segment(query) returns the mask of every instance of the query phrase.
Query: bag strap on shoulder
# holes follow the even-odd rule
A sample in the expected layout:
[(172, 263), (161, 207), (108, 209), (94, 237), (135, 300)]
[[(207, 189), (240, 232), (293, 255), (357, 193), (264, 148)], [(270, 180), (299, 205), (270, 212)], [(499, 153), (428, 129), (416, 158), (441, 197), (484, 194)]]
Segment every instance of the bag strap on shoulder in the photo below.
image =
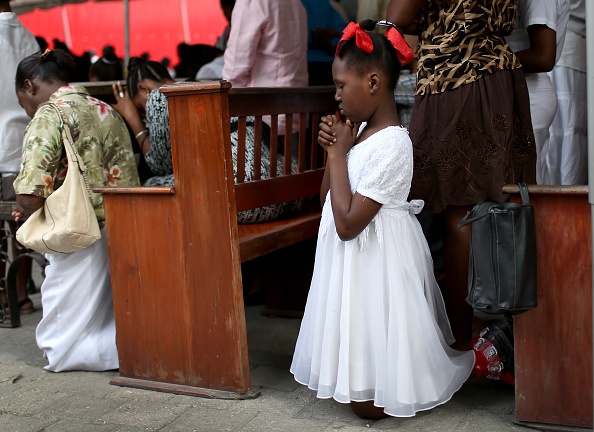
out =
[(58, 113), (60, 117), (61, 122), (64, 146), (68, 156), (68, 152), (72, 158), (73, 162), (76, 163), (81, 173), (85, 174), (84, 173), (86, 169), (83, 159), (80, 156), (74, 144), (75, 142), (72, 136), (70, 125), (69, 125), (64, 112), (56, 103), (47, 101), (39, 106), (49, 106), (55, 109)]
[(67, 121), (65, 113), (63, 111), (56, 103), (47, 101), (39, 106), (50, 106), (56, 110), (60, 117), (62, 128), (62, 140), (67, 154), (69, 166), (71, 162), (78, 166), (80, 174), (83, 178), (89, 197), (92, 201), (92, 193), (85, 175), (86, 167), (82, 158), (79, 154), (76, 148), (74, 139), (73, 139), (70, 127)]

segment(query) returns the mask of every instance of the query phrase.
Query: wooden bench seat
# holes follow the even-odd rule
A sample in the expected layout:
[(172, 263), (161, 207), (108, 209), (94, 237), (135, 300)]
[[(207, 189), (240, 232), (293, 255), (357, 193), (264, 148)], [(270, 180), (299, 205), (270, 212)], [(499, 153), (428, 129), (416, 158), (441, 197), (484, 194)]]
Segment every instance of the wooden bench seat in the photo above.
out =
[(263, 255), (291, 245), (303, 240), (316, 236), (318, 231), (321, 214), (320, 210), (311, 210), (287, 219), (283, 219), (259, 224), (245, 224), (239, 225), (239, 240), (241, 259), (242, 262), (248, 261)]
[[(243, 398), (257, 396), (259, 392), (251, 388), (243, 299), (241, 263), (316, 237), (321, 213), (318, 196), (323, 173), (323, 153), (316, 140), (320, 117), (335, 110), (334, 88), (272, 89), (233, 89), (224, 81), (197, 83), (181, 83), (165, 86), (160, 90), (168, 97), (173, 168), (175, 187), (100, 188), (104, 198), (120, 365), (119, 376), (111, 380), (114, 384), (209, 397)], [(247, 116), (255, 116), (254, 131), (256, 146), (254, 166), (259, 168), (261, 155), (262, 119), (266, 115), (271, 116), (270, 143), (276, 143), (279, 136), (278, 116), (287, 115), (285, 133), (291, 134), (291, 116), (299, 117), (299, 130), (295, 141), (297, 153), (293, 154), (293, 140), (285, 140), (283, 149), (270, 144), (271, 167), (267, 177), (254, 168), (254, 180), (245, 181), (245, 129)], [(302, 212), (259, 224), (238, 225), (237, 212), (297, 199), (304, 200), (313, 206)], [(230, 117), (238, 117), (237, 184), (234, 180), (230, 138)], [(276, 156), (281, 150), (285, 155), (281, 174), (277, 173)], [(292, 167), (292, 157), (297, 161), (297, 173)]]

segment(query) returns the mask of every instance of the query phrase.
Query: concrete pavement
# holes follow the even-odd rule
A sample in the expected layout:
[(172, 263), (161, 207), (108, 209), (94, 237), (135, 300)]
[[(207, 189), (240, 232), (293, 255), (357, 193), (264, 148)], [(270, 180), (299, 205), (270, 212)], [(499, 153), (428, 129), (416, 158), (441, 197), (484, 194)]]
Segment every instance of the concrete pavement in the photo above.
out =
[[(531, 430), (514, 424), (514, 389), (504, 384), (487, 380), (471, 380), (446, 404), (412, 418), (389, 418), (374, 422), (357, 418), (348, 407), (331, 400), (318, 400), (312, 391), (294, 381), (289, 369), (293, 349), (300, 323), (299, 319), (269, 318), (261, 316), (262, 306), (251, 306), (246, 308), (250, 362), (253, 386), (262, 388), (258, 399), (240, 401), (214, 400), (120, 387), (108, 384), (115, 372), (82, 372), (52, 373), (44, 370), (45, 361), (35, 342), (35, 327), (41, 318), (41, 310), (23, 317), (20, 329), (0, 328), (0, 432), (133, 432), (148, 431), (171, 432), (229, 432), (280, 431), (287, 432), (332, 431), (349, 432), (374, 430), (383, 431), (461, 431), (502, 432)], [(40, 309), (40, 295), (30, 296)]]

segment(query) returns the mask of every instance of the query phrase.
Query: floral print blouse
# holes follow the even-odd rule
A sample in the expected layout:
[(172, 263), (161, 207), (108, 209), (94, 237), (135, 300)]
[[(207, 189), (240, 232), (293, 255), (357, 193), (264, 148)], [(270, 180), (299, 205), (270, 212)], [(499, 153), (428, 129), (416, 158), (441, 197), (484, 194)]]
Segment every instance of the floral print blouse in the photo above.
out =
[(499, 70), (521, 68), (520, 63), (503, 38), (513, 30), (516, 10), (516, 0), (427, 0), (419, 20), (421, 35), (421, 41), (417, 74), (417, 95), (424, 95), (441, 93), (478, 80), (484, 76), (492, 74)]
[[(104, 186), (136, 186), (140, 183), (129, 135), (124, 120), (107, 104), (89, 95), (83, 86), (63, 86), (50, 97), (49, 102), (60, 107), (65, 116), (78, 152), (86, 165), (86, 179), (91, 189)], [(68, 161), (62, 140), (62, 120), (57, 110), (49, 104), (41, 104), (28, 126), (24, 137), (22, 167), (14, 183), (14, 189), (17, 194), (27, 194), (46, 198), (63, 184), (68, 168)], [(105, 220), (102, 194), (92, 193), (92, 202), (99, 222)]]

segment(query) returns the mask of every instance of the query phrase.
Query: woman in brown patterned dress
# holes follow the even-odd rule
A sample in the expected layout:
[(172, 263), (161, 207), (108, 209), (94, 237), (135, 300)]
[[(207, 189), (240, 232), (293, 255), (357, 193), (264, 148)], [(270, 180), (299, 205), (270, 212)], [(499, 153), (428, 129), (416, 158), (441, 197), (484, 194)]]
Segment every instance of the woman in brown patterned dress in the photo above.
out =
[(409, 33), (421, 35), (415, 103), (411, 117), (410, 134), (414, 148), (414, 173), (410, 197), (424, 199), (426, 211), (435, 213), (444, 212), (444, 262), (446, 275), (444, 297), (457, 343), (464, 344), (471, 339), (472, 310), (465, 302), (467, 283), (470, 229), (460, 230), (456, 225), (473, 205), (484, 200), (506, 200), (501, 188), (504, 184), (518, 182), (535, 183), (536, 154), (530, 114), (529, 97), (521, 65), (503, 38), (513, 30), (516, 8), (516, 0), (391, 0), (386, 19)]

